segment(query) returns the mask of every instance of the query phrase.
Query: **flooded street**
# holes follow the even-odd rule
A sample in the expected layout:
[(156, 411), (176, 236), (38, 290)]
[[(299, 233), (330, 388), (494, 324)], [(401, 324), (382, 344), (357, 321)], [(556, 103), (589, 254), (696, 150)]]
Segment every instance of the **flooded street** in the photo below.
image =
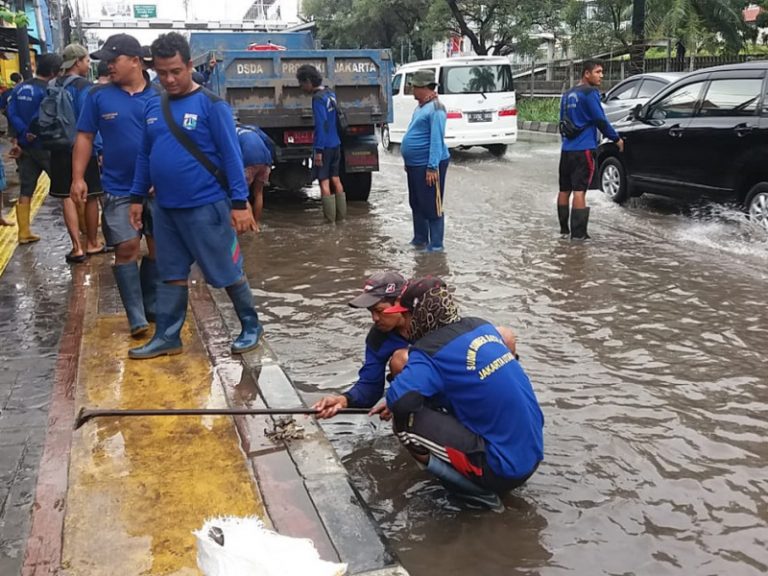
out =
[(446, 254), (419, 254), (407, 245), (412, 229), (400, 154), (382, 154), (382, 172), (376, 175), (369, 205), (351, 205), (346, 223), (325, 226), (316, 192), (301, 201), (268, 198), (261, 234), (243, 242), (248, 271), (271, 346), (308, 403), (325, 393), (345, 391), (355, 380), (371, 318), (346, 304), (371, 272), (392, 267), (406, 275), (437, 274), (454, 286), (464, 315), (476, 315), (513, 328), (519, 335), (518, 352), (535, 388), (546, 419), (544, 462), (526, 486), (505, 500), (507, 509), (501, 514), (462, 510), (400, 450), (388, 424), (362, 417), (338, 418), (324, 425), (355, 482), (406, 569), (414, 576), (467, 574), (490, 575), (530, 574), (747, 575), (768, 573), (768, 315), (768, 239), (731, 209), (684, 210), (663, 200), (641, 199), (626, 209), (591, 191), (590, 243), (576, 244), (558, 239), (555, 206), (558, 145), (551, 141), (521, 141), (500, 161), (481, 150), (455, 153), (448, 175), (446, 198)]

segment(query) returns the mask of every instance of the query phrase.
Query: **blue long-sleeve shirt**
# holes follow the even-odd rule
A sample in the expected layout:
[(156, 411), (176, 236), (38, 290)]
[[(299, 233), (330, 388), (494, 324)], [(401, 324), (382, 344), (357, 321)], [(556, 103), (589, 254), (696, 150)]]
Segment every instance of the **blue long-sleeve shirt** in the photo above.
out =
[(441, 162), (449, 158), (450, 154), (444, 140), (447, 118), (447, 114), (445, 108), (436, 98), (415, 110), (408, 128), (401, 144), (401, 153), (406, 166), (426, 166), (430, 169), (436, 170)]
[(40, 143), (36, 140), (29, 142), (26, 137), (39, 115), (40, 105), (46, 93), (47, 82), (39, 78), (32, 78), (21, 83), (14, 87), (8, 106), (8, 118), (15, 131), (19, 146), (23, 148), (40, 148)]
[(578, 85), (564, 94), (561, 100), (560, 111), (560, 119), (563, 120), (567, 116), (577, 128), (582, 130), (576, 138), (570, 139), (563, 137), (562, 144), (562, 151), (574, 151), (593, 150), (597, 148), (599, 143), (598, 130), (610, 140), (618, 141), (620, 137), (608, 120), (601, 104), (600, 94), (597, 88), (586, 85)]
[(327, 148), (336, 148), (340, 146), (341, 142), (337, 126), (337, 102), (335, 94), (326, 88), (315, 92), (312, 98), (312, 102), (314, 122), (314, 132), (313, 147), (315, 151), (321, 151)]
[(131, 196), (146, 196), (151, 185), (155, 188), (156, 201), (162, 208), (191, 208), (214, 203), (229, 197), (234, 207), (245, 208), (249, 193), (244, 174), (242, 155), (231, 109), (225, 101), (201, 87), (186, 95), (171, 98), (169, 102), (172, 115), (177, 125), (185, 131), (198, 147), (226, 176), (229, 190), (225, 190), (214, 175), (209, 172), (177, 139), (170, 131), (163, 116), (161, 98), (155, 98), (146, 104), (142, 147), (138, 155)]
[(366, 339), (365, 358), (364, 364), (358, 373), (358, 380), (353, 387), (344, 394), (348, 400), (349, 407), (368, 408), (373, 407), (384, 395), (386, 366), (395, 351), (409, 346), (409, 342), (395, 331), (383, 332), (373, 325)]

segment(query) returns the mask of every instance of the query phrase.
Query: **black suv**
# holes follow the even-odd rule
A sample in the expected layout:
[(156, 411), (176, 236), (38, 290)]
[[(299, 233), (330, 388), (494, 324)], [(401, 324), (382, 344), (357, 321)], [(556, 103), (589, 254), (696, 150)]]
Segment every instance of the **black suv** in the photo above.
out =
[(750, 63), (715, 67), (691, 73), (670, 84), (645, 104), (637, 106), (626, 120), (616, 124), (615, 128), (626, 141), (623, 155), (612, 142), (603, 142), (598, 149), (599, 187), (618, 203), (647, 192), (688, 200), (706, 198), (721, 202), (739, 202), (753, 219), (768, 230), (768, 61)]

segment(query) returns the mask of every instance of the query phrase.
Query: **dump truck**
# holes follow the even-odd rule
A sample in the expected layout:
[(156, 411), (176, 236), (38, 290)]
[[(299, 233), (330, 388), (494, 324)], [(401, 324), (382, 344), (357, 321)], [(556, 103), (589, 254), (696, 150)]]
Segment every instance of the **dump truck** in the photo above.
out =
[(295, 76), (300, 65), (310, 64), (316, 67), (324, 77), (324, 84), (336, 93), (339, 107), (343, 109), (349, 125), (342, 137), (342, 155), (341, 178), (349, 200), (368, 201), (372, 183), (372, 173), (379, 170), (377, 126), (392, 122), (392, 97), (390, 88), (392, 61), (389, 50), (319, 50), (311, 34), (299, 32), (275, 33), (192, 33), (190, 40), (194, 65), (203, 70), (213, 58), (216, 62), (207, 87), (229, 103), (241, 124), (256, 125), (269, 135), (275, 144), (275, 162), (269, 183), (277, 189), (298, 190), (311, 183), (311, 166), (313, 134), (312, 98), (301, 91)]

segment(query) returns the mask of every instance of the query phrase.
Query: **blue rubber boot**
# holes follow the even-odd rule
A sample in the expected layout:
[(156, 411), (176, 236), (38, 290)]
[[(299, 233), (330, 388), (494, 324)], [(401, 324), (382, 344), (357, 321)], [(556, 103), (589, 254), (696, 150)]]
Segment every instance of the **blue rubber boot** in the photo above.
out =
[(264, 331), (259, 321), (258, 315), (255, 308), (253, 298), (250, 287), (246, 279), (243, 278), (240, 282), (227, 287), (226, 290), (233, 304), (238, 317), (242, 326), (242, 331), (232, 344), (231, 349), (232, 353), (237, 354), (241, 354), (254, 349), (259, 345), (261, 337)]
[(497, 511), (503, 510), (504, 507), (498, 494), (485, 489), (468, 479), (449, 464), (432, 455), (429, 460), (427, 470), (439, 479), (445, 488), (453, 495), (467, 503)]
[(428, 220), (430, 241), (426, 251), (430, 252), (440, 252), (444, 251), (444, 225), (445, 227), (444, 216), (436, 219), (432, 219)]
[(415, 212), (412, 213), (413, 227), (414, 233), (413, 238), (410, 243), (413, 246), (419, 248), (425, 248), (429, 241), (429, 231), (428, 220)]
[(130, 327), (131, 336), (138, 337), (142, 335), (148, 331), (149, 327), (145, 314), (141, 286), (139, 268), (136, 262), (126, 264), (122, 264), (113, 266), (113, 272), (123, 306), (126, 312)]
[(188, 287), (164, 283), (158, 283), (157, 288), (157, 305), (158, 309), (155, 333), (150, 341), (146, 345), (129, 350), (129, 358), (136, 359), (148, 359), (166, 355), (174, 355), (182, 352), (182, 343), (180, 335), (186, 316), (188, 300)]
[(145, 315), (148, 322), (155, 322), (156, 318), (156, 309), (157, 287), (159, 280), (157, 265), (156, 261), (145, 256), (141, 261), (140, 270), (140, 277)]

